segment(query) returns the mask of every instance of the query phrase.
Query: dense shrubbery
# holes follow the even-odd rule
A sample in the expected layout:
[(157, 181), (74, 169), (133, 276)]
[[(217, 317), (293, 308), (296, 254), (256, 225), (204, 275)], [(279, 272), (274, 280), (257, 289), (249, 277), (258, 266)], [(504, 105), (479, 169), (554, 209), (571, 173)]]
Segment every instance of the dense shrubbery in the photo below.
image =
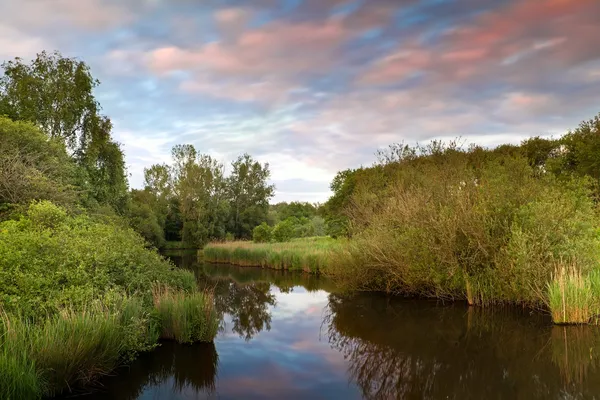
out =
[[(0, 222), (0, 308), (3, 314), (0, 324), (0, 393), (16, 398), (34, 398), (46, 394), (54, 394), (73, 386), (83, 384), (113, 369), (119, 362), (131, 360), (137, 352), (151, 349), (160, 337), (184, 341), (197, 340), (211, 341), (215, 335), (216, 315), (212, 312), (213, 302), (211, 295), (198, 293), (193, 273), (175, 268), (155, 251), (146, 249), (144, 240), (131, 229), (95, 219), (86, 215), (71, 216), (66, 210), (46, 201), (31, 204), (22, 218)], [(192, 315), (194, 323), (188, 326), (183, 336), (166, 334), (167, 326), (173, 326), (177, 318)], [(156, 285), (176, 294), (171, 298), (171, 306), (167, 311), (157, 306)]]
[(255, 228), (253, 232), (253, 241), (257, 243), (263, 243), (272, 241), (277, 242), (287, 242), (295, 238), (303, 238), (317, 236), (323, 236), (325, 231), (325, 224), (323, 218), (315, 216), (311, 219), (304, 217), (299, 218), (292, 216), (278, 222), (275, 226), (271, 227), (265, 222)]
[[(597, 141), (598, 126), (589, 130), (589, 141), (578, 139), (578, 145), (567, 144), (577, 136), (585, 135), (578, 130), (555, 142), (537, 138), (524, 142), (522, 146), (502, 146), (491, 151), (476, 147), (463, 150), (452, 144), (446, 146), (435, 142), (426, 147), (393, 146), (378, 165), (338, 176), (337, 192), (326, 207), (337, 210), (333, 217), (344, 219), (348, 234), (352, 236), (351, 256), (331, 272), (350, 288), (388, 291), (405, 294), (465, 299), (474, 304), (514, 302), (536, 306), (548, 303), (552, 310), (565, 301), (552, 286), (576, 281), (558, 274), (566, 267), (577, 272), (570, 277), (579, 277), (580, 296), (588, 295), (587, 304), (599, 304), (600, 290), (591, 290), (590, 276), (599, 269), (600, 246), (598, 209), (594, 201), (597, 191), (597, 179), (592, 172), (580, 169), (593, 147), (589, 142)], [(564, 317), (556, 322), (587, 322), (595, 312), (590, 311), (575, 319)]]
[(143, 239), (129, 228), (98, 222), (85, 215), (70, 218), (63, 209), (48, 202), (41, 202), (31, 205), (26, 215), (17, 221), (11, 220), (0, 223), (0, 279), (3, 283), (0, 287), (0, 301), (6, 311), (17, 311), (29, 315), (56, 311), (67, 304), (81, 307), (109, 290), (117, 289), (129, 294), (139, 294), (150, 298), (152, 282), (157, 281), (165, 282), (175, 287), (191, 290), (195, 287), (195, 280), (191, 272), (176, 270), (155, 251), (147, 250)]

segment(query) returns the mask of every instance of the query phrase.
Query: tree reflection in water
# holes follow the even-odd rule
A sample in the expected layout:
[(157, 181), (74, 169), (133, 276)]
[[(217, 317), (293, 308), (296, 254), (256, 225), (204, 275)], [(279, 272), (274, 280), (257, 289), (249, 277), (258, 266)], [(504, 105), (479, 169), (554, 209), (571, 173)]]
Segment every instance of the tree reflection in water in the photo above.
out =
[[(183, 345), (166, 341), (151, 352), (143, 354), (129, 366), (115, 372), (122, 374), (127, 369), (126, 375), (119, 375), (107, 378), (100, 387), (92, 388), (92, 393), (84, 397), (88, 400), (104, 399), (125, 400), (131, 400), (141, 398), (161, 398), (164, 392), (170, 395), (191, 392), (208, 396), (215, 395), (215, 382), (217, 374), (219, 361), (214, 343), (203, 343), (191, 345)], [(172, 382), (172, 385), (165, 386), (165, 382)]]
[(255, 335), (264, 330), (270, 331), (271, 327), (271, 316), (269, 307), (275, 305), (275, 297), (270, 291), (270, 284), (265, 282), (261, 282), (241, 284), (235, 282), (222, 280), (214, 283), (215, 302), (217, 311), (222, 315), (226, 313), (230, 316), (232, 324), (232, 331), (248, 341)]
[(500, 308), (492, 309), (468, 308), (461, 304), (441, 307), (434, 302), (402, 300), (370, 295), (347, 296), (330, 294), (329, 312), (324, 321), (331, 346), (341, 352), (348, 363), (349, 377), (360, 387), (363, 397), (370, 399), (452, 398), (459, 399), (500, 398), (586, 398), (600, 393), (600, 371), (597, 367), (600, 348), (600, 330), (595, 327), (552, 327), (547, 318), (539, 314)]

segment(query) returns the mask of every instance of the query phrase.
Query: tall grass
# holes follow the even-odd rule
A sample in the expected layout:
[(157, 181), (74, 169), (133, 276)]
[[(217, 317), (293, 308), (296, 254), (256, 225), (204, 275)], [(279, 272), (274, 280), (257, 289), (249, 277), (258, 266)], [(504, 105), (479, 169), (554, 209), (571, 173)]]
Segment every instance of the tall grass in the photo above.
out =
[[(118, 365), (124, 347), (123, 338), (123, 330), (118, 313), (94, 307), (78, 313), (69, 308), (39, 323), (3, 314), (4, 338), (2, 354), (4, 359), (0, 364), (10, 362), (11, 358), (20, 357), (27, 358), (29, 362), (21, 360), (12, 361), (13, 367), (8, 370), (16, 371), (19, 367), (22, 377), (19, 385), (34, 394), (31, 388), (46, 395), (54, 395), (70, 387), (83, 385), (100, 376), (109, 372)], [(34, 385), (34, 376), (37, 381)]]
[(212, 294), (205, 292), (197, 292), (190, 294), (179, 291), (175, 291), (166, 286), (160, 285), (156, 285), (153, 289), (153, 293), (154, 305), (157, 311), (160, 324), (160, 337), (164, 339), (176, 340), (181, 343), (205, 342), (209, 342), (213, 340), (218, 330), (218, 318), (214, 306)]
[(295, 239), (289, 242), (279, 243), (256, 243), (244, 241), (240, 241), (221, 243), (210, 243), (201, 251), (205, 262), (226, 263), (241, 266), (248, 266), (289, 270), (296, 270), (315, 273), (324, 272), (336, 258), (335, 253), (343, 250), (347, 242), (343, 240), (337, 240), (326, 237)]
[(596, 322), (600, 314), (600, 271), (593, 271), (584, 277), (578, 268), (573, 266), (568, 267), (562, 266), (554, 275), (552, 280), (548, 284), (548, 299), (547, 304), (552, 316), (554, 323), (561, 324), (582, 324), (592, 322)]
[(67, 307), (54, 314), (33, 319), (3, 312), (0, 322), (0, 397), (9, 399), (36, 398), (55, 395), (75, 387), (83, 386), (103, 375), (109, 373), (121, 363), (133, 360), (138, 352), (150, 350), (156, 346), (159, 338), (173, 339), (181, 343), (189, 343), (198, 341), (211, 342), (216, 334), (218, 323), (212, 296), (201, 292), (189, 293), (172, 289), (164, 285), (152, 290), (156, 309), (148, 308), (139, 297), (133, 298), (118, 297), (107, 302), (109, 306), (99, 301), (79, 310)]
[(20, 352), (18, 347), (13, 347), (10, 342), (7, 343), (6, 332), (2, 332), (0, 338), (0, 393), (2, 397), (9, 400), (14, 399), (32, 399), (41, 397), (44, 390), (45, 385), (36, 368), (35, 361), (30, 358), (28, 353)]

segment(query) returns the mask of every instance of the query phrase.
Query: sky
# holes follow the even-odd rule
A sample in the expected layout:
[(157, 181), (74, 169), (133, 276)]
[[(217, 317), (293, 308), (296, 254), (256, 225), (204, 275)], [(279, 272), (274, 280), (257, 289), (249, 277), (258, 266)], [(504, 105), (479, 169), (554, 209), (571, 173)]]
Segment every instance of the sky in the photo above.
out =
[(143, 167), (169, 161), (172, 145), (187, 143), (227, 164), (244, 152), (270, 165), (272, 183), (276, 185), (275, 201), (324, 202), (330, 194), (329, 184), (337, 171), (374, 163), (376, 150), (392, 143), (425, 143), (433, 139), (458, 139), (487, 146), (519, 142), (530, 136), (558, 136), (600, 112), (600, 0), (183, 0), (0, 0), (0, 61), (20, 57), (29, 59), (42, 50), (58, 50), (64, 55), (84, 60), (101, 83), (95, 95), (114, 124), (114, 136), (125, 152), (132, 188), (143, 187)]

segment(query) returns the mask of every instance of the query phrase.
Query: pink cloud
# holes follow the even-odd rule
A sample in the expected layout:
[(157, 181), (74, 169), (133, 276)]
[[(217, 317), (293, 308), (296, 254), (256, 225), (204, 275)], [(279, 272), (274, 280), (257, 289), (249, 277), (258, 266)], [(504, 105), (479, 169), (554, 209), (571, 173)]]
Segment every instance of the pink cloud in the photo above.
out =
[(176, 70), (206, 70), (221, 74), (259, 76), (266, 74), (289, 75), (300, 72), (322, 70), (335, 62), (335, 48), (351, 35), (339, 21), (331, 20), (322, 23), (308, 22), (293, 24), (274, 22), (262, 28), (247, 31), (240, 35), (232, 45), (221, 42), (212, 42), (194, 50), (187, 50), (174, 47), (167, 47), (154, 50), (148, 56), (148, 64), (151, 70), (160, 73)]
[(388, 83), (400, 81), (416, 72), (428, 73), (429, 78), (443, 82), (468, 79), (477, 76), (496, 75), (495, 69), (506, 63), (516, 62), (531, 55), (548, 58), (558, 65), (565, 66), (600, 55), (600, 49), (594, 45), (596, 38), (600, 36), (600, 27), (597, 23), (597, 15), (600, 15), (600, 2), (593, 0), (541, 0), (533, 2), (517, 1), (504, 8), (488, 12), (463, 25), (450, 30), (444, 35), (438, 45), (426, 47), (418, 42), (418, 31), (408, 45), (404, 44), (389, 55), (375, 62), (357, 80), (362, 83)]

